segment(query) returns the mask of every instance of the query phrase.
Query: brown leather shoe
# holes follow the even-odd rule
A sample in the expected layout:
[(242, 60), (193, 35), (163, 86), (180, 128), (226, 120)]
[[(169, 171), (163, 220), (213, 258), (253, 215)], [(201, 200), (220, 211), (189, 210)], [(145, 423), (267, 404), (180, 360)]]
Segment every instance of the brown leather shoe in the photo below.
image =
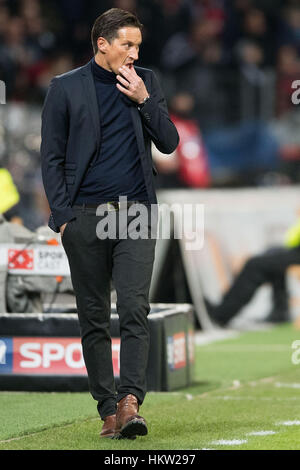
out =
[(115, 438), (119, 439), (124, 438), (134, 439), (138, 435), (146, 435), (148, 432), (146, 422), (144, 418), (138, 415), (139, 407), (138, 401), (135, 395), (129, 394), (119, 401), (117, 406), (116, 421), (116, 425)]
[(104, 422), (100, 435), (101, 438), (112, 438), (115, 436), (116, 422), (116, 414), (112, 415), (111, 415), (104, 418)]

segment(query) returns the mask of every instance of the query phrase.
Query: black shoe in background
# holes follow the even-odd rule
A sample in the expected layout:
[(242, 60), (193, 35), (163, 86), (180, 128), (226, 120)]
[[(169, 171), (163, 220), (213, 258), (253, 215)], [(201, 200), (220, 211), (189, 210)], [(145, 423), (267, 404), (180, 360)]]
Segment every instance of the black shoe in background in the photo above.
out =
[(226, 327), (227, 324), (229, 320), (223, 318), (218, 315), (218, 306), (213, 305), (208, 299), (204, 298), (204, 303), (208, 314), (212, 322), (214, 323), (218, 326), (223, 328)]
[(288, 309), (273, 309), (267, 316), (264, 320), (264, 322), (273, 323), (286, 323), (291, 321), (290, 313), (289, 313)]

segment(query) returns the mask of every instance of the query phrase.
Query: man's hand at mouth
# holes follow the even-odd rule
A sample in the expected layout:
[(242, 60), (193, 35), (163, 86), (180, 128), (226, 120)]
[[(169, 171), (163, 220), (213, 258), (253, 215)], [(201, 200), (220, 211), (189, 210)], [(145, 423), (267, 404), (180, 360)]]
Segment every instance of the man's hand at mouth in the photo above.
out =
[(117, 87), (121, 92), (127, 96), (132, 100), (139, 104), (143, 103), (144, 99), (149, 96), (149, 94), (143, 81), (136, 73), (135, 68), (134, 70), (133, 64), (128, 64), (130, 65), (123, 66), (119, 68), (119, 73), (117, 76), (117, 80), (121, 83), (117, 83)]

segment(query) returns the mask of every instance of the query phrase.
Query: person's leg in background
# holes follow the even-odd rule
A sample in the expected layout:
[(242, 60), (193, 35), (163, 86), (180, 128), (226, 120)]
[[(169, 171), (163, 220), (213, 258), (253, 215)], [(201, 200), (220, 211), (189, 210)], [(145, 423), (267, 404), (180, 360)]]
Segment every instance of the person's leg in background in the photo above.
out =
[(285, 275), (287, 267), (293, 264), (300, 264), (300, 248), (288, 249), (281, 247), (277, 247), (266, 251), (260, 255), (255, 256), (249, 259), (235, 279), (232, 285), (223, 298), (219, 305), (214, 306), (206, 302), (208, 312), (212, 319), (218, 324), (224, 326), (250, 301), (257, 288), (266, 283), (271, 282), (275, 289), (278, 284), (282, 283), (282, 279)]
[(287, 286), (286, 274), (286, 270), (281, 273), (277, 272), (273, 277), (270, 275), (270, 282), (272, 289), (272, 303), (271, 310), (263, 321), (274, 323), (287, 322), (290, 320), (289, 303), (289, 296)]

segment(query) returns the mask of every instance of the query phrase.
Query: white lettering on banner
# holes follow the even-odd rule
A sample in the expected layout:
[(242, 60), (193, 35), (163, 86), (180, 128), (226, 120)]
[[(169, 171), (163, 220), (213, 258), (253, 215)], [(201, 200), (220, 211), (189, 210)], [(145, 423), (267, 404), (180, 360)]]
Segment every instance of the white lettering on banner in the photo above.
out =
[(61, 252), (57, 252), (49, 251), (45, 252), (41, 251), (37, 251), (37, 257), (36, 266), (38, 270), (59, 270), (64, 256), (65, 255)]
[(26, 361), (22, 360), (20, 363), (20, 367), (23, 368), (36, 368), (41, 366), (42, 360), (41, 355), (33, 351), (39, 351), (41, 346), (40, 343), (25, 343), (20, 346), (20, 354), (25, 358), (30, 360)]
[(64, 352), (65, 354), (64, 346), (60, 344), (56, 343), (45, 343), (43, 347), (43, 367), (45, 368), (49, 368), (52, 362), (57, 361), (64, 359)]
[(73, 342), (69, 339), (67, 344), (65, 339), (60, 342), (46, 341), (40, 338), (40, 341), (34, 342), (23, 342), (19, 347), (19, 366), (21, 370), (28, 369), (40, 369), (41, 371), (45, 369), (55, 368), (58, 366), (66, 371), (71, 369), (75, 369), (77, 370), (85, 368), (85, 366), (82, 351), (82, 347), (80, 341), (76, 342)]
[(6, 364), (6, 349), (7, 349), (6, 345), (4, 341), (0, 340), (0, 364)]
[[(65, 356), (66, 363), (69, 367), (74, 369), (81, 368), (85, 366), (82, 353), (82, 348), (80, 343), (73, 343), (69, 345), (68, 345), (66, 349)], [(78, 353), (79, 360), (74, 360), (74, 353), (78, 352), (76, 353)]]

